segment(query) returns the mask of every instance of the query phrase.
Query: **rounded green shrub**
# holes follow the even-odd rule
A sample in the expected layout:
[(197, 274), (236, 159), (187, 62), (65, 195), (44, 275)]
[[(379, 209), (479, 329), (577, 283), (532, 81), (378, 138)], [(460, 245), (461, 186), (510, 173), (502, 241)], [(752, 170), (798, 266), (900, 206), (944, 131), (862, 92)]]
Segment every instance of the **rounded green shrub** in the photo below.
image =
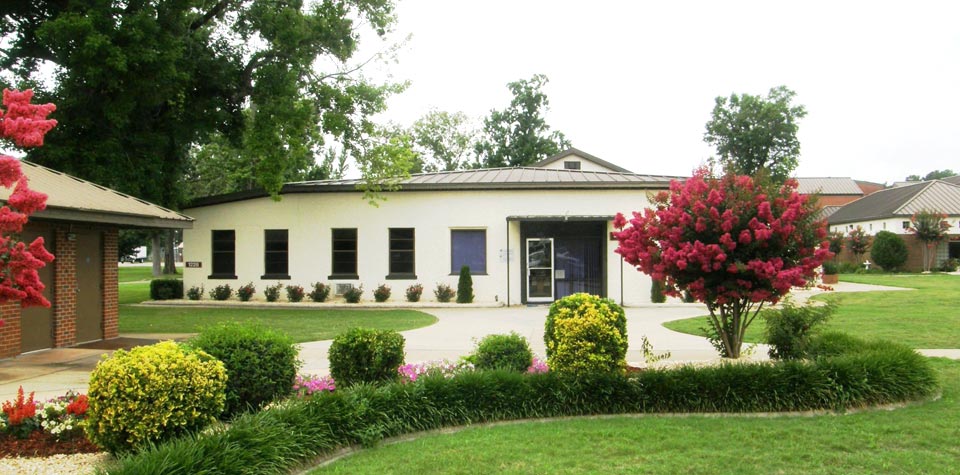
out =
[(772, 346), (768, 352), (770, 358), (787, 360), (794, 359), (800, 359), (806, 357), (811, 338), (815, 333), (816, 327), (826, 322), (836, 309), (831, 305), (813, 305), (797, 306), (788, 300), (783, 302), (780, 309), (770, 310), (763, 314), (766, 323), (765, 332), (766, 342)]
[(545, 341), (548, 364), (552, 371), (582, 375), (622, 371), (626, 365), (625, 358), (628, 346), (625, 311), (612, 300), (584, 293), (579, 293), (562, 298), (551, 305), (545, 326)]
[(198, 430), (215, 420), (224, 408), (227, 374), (224, 364), (202, 351), (191, 349), (168, 341), (149, 346), (137, 347), (128, 351), (120, 350), (100, 361), (92, 373), (88, 391), (89, 402), (88, 417), (85, 430), (91, 441), (115, 454), (132, 452), (151, 444), (160, 442)]
[(371, 383), (390, 382), (398, 379), (398, 369), (404, 362), (404, 337), (395, 331), (354, 328), (336, 337), (332, 343), (328, 355), (331, 375), (339, 387), (354, 385), (360, 383)]
[(258, 409), (268, 403), (290, 394), (300, 363), (298, 359), (298, 349), (291, 337), (283, 333), (259, 325), (228, 323), (205, 328), (189, 343), (223, 362), (227, 371), (226, 402), (222, 418), (229, 418), (249, 408)]
[(904, 239), (896, 234), (889, 231), (880, 231), (875, 235), (871, 250), (871, 257), (874, 263), (881, 266), (885, 271), (896, 271), (906, 263), (908, 256), (908, 249)]
[(153, 279), (150, 283), (150, 298), (153, 300), (161, 300), (182, 299), (184, 295), (183, 280), (173, 279)]
[(474, 364), (477, 369), (486, 370), (500, 369), (521, 372), (526, 371), (532, 363), (533, 354), (527, 341), (524, 337), (514, 332), (508, 334), (496, 334), (488, 335), (480, 340), (474, 352), (470, 357), (470, 361)]

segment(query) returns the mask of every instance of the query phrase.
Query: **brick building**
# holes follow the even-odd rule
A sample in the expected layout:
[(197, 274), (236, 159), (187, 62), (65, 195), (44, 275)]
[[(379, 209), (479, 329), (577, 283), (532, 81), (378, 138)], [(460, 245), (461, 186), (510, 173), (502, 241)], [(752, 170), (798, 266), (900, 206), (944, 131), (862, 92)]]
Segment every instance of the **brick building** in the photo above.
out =
[[(29, 242), (39, 236), (44, 237), (47, 249), (55, 255), (55, 260), (40, 271), (41, 280), (46, 286), (44, 294), (51, 303), (50, 308), (34, 307), (21, 309), (19, 302), (0, 303), (0, 315), (5, 323), (0, 328), (0, 358), (12, 357), (22, 353), (50, 348), (67, 347), (91, 341), (118, 337), (118, 232), (120, 228), (184, 229), (192, 226), (193, 219), (134, 197), (23, 160), (21, 169), (30, 181), (31, 189), (48, 194), (47, 209), (32, 215), (23, 233), (23, 240)], [(0, 201), (5, 201), (11, 191), (0, 187)]]
[[(829, 231), (847, 233), (859, 226), (870, 236), (884, 230), (900, 235), (906, 242), (910, 254), (903, 270), (916, 271), (923, 269), (922, 254), (922, 245), (909, 229), (911, 216), (921, 211), (939, 212), (946, 215), (946, 221), (950, 224), (949, 237), (938, 245), (931, 256), (931, 265), (934, 269), (948, 259), (960, 259), (960, 186), (947, 180), (934, 180), (914, 183), (881, 190), (845, 205), (828, 217)], [(846, 248), (840, 255), (841, 261), (851, 263), (854, 259)], [(871, 259), (868, 252), (863, 259)]]

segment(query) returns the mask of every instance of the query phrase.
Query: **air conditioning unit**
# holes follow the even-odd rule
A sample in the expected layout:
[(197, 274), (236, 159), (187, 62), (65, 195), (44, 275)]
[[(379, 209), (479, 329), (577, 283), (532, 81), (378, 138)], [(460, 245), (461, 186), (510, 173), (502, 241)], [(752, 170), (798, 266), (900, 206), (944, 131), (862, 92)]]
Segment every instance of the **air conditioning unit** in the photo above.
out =
[(350, 283), (337, 283), (335, 289), (335, 295), (340, 296), (350, 290), (354, 288), (354, 285)]

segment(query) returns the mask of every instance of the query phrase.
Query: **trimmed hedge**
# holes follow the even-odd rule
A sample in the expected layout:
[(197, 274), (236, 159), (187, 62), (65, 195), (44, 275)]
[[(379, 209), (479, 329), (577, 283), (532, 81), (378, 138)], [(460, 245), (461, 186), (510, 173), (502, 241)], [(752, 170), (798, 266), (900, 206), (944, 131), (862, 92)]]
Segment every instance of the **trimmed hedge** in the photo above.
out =
[(387, 437), (450, 426), (515, 419), (606, 414), (684, 412), (721, 412), (788, 411), (847, 408), (904, 401), (930, 396), (937, 388), (936, 374), (925, 358), (908, 348), (891, 344), (855, 343), (855, 351), (811, 361), (791, 361), (774, 363), (731, 363), (714, 367), (649, 370), (630, 376), (617, 373), (605, 373), (583, 378), (568, 377), (561, 373), (523, 374), (504, 371), (477, 371), (448, 379), (441, 376), (424, 376), (413, 383), (378, 386), (360, 385), (289, 402), (257, 414), (244, 415), (234, 420), (230, 427), (170, 443), (123, 461), (108, 474), (158, 473), (287, 473), (290, 468), (350, 444), (372, 445)]
[(172, 279), (155, 279), (150, 281), (150, 296), (151, 300), (163, 300), (182, 299), (184, 296), (184, 289), (182, 280)]

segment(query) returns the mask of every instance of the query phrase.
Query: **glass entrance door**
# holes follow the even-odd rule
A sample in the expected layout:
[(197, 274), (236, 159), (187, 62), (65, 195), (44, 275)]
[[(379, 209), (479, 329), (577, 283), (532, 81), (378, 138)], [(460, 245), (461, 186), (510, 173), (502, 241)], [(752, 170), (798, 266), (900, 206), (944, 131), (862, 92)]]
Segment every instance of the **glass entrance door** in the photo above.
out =
[(527, 302), (552, 302), (554, 298), (554, 275), (553, 238), (537, 238), (535, 239), (527, 239)]

